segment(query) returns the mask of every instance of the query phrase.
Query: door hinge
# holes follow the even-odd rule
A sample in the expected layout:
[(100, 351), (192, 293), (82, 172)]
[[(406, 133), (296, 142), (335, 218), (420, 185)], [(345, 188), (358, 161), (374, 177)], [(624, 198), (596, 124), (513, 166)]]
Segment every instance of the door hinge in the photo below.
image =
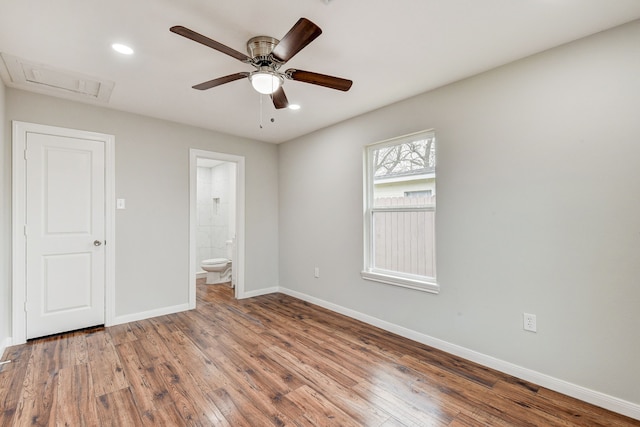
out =
[(27, 160), (27, 149), (25, 149), (24, 152), (24, 159)]
[(24, 226), (24, 236), (27, 236), (28, 234), (28, 228), (26, 224)]
[(26, 312), (29, 310), (27, 309), (28, 305), (26, 301), (25, 300), (24, 305), (24, 311)]

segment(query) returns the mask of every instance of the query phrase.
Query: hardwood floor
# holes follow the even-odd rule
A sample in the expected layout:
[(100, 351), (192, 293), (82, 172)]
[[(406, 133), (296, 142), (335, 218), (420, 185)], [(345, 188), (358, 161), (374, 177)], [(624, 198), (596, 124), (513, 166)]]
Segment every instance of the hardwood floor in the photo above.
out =
[(450, 355), (287, 296), (276, 294), (239, 301), (233, 300), (230, 287), (198, 285), (198, 310), (120, 325), (45, 338), (9, 348), (2, 360), (13, 360), (0, 366), (0, 426), (54, 425), (67, 426), (181, 426), (185, 425), (258, 426), (533, 426), (640, 426), (638, 422)]

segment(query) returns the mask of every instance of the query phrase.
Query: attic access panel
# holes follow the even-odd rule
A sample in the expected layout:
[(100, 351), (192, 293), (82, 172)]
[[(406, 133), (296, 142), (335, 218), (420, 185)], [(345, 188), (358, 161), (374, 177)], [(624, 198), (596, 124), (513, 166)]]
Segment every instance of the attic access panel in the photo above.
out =
[(6, 83), (10, 86), (26, 90), (75, 99), (92, 100), (103, 102), (108, 102), (115, 84), (113, 82), (86, 75), (31, 62), (17, 57), (1, 53), (2, 58), (5, 64), (11, 81)]

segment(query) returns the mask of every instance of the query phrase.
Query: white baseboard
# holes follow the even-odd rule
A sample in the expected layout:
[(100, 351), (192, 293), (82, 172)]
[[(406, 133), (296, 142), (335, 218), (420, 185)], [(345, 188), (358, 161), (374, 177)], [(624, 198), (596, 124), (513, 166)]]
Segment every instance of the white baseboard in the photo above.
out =
[(190, 304), (186, 303), (173, 306), (136, 313), (120, 316), (116, 316), (111, 323), (105, 326), (112, 326), (120, 324), (142, 320), (154, 317), (166, 315), (189, 310), (189, 305)]
[(279, 292), (283, 293), (333, 311), (418, 342), (516, 377), (555, 391), (635, 419), (640, 420), (640, 405), (596, 391), (526, 368), (465, 348), (377, 318), (365, 314), (309, 295), (285, 288), (280, 287)]
[(241, 299), (242, 299), (255, 297), (268, 294), (276, 293), (280, 291), (280, 287), (272, 287), (270, 288), (260, 289), (258, 290), (246, 292), (243, 293), (236, 298)]
[(12, 339), (11, 337), (7, 337), (1, 342), (0, 343), (0, 358), (1, 360), (4, 355), (5, 350), (12, 345)]

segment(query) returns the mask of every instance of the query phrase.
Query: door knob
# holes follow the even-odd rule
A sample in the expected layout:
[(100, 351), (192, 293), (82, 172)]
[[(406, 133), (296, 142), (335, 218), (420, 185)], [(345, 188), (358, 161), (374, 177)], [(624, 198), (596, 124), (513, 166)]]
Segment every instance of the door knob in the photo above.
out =
[(93, 242), (94, 246), (101, 246), (102, 244), (102, 242), (98, 240), (96, 240)]

